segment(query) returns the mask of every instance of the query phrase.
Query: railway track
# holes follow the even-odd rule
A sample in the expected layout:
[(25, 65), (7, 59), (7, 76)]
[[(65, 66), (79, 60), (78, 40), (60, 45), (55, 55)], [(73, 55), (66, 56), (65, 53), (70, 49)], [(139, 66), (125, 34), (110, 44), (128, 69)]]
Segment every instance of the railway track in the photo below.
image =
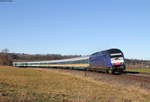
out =
[(140, 74), (127, 74), (128, 77), (131, 77), (135, 79), (136, 80), (145, 81), (146, 82), (150, 82), (150, 74), (144, 74), (138, 73)]
[(79, 70), (63, 69), (57, 69), (53, 68), (49, 69), (48, 68), (45, 70), (52, 70), (57, 71), (70, 73), (74, 75), (78, 75), (84, 77), (89, 77), (95, 80), (100, 81), (98, 80), (102, 81), (107, 82), (111, 84), (121, 85), (125, 87), (128, 85), (129, 86), (137, 86), (147, 90), (147, 89), (150, 90), (150, 74), (138, 73), (124, 72), (126, 73), (116, 75), (108, 74), (100, 72), (95, 72), (87, 71)]

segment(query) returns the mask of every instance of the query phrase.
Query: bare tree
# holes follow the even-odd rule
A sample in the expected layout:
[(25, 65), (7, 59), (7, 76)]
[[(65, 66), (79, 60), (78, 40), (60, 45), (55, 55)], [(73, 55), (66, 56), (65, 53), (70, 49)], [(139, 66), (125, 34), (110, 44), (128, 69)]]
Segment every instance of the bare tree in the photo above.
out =
[(2, 53), (7, 53), (5, 54), (9, 53), (9, 49), (6, 48), (1, 50)]

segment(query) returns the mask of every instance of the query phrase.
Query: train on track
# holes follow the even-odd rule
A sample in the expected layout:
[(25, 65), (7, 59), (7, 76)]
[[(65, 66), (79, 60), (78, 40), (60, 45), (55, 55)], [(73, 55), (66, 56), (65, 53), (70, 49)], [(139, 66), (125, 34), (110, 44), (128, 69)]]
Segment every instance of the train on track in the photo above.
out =
[(103, 51), (97, 52), (88, 56), (74, 58), (58, 60), (45, 61), (31, 62), (13, 62), (13, 66), (18, 67), (33, 67), (50, 68), (60, 68), (77, 69), (82, 70), (99, 71), (103, 71), (109, 73), (123, 72), (124, 71), (126, 67), (125, 64), (124, 55), (122, 51), (118, 49), (108, 49)]

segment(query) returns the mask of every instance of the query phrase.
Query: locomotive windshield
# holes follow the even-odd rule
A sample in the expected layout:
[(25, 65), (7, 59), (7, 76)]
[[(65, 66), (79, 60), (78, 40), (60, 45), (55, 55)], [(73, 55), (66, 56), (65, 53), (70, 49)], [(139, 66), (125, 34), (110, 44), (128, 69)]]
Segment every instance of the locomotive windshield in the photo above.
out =
[(109, 49), (111, 50), (107, 50), (107, 51), (110, 55), (111, 58), (118, 57), (123, 57), (123, 55), (121, 51), (122, 50), (116, 49)]
[(110, 54), (111, 58), (118, 57), (123, 57), (122, 54), (123, 53), (112, 53), (114, 54)]

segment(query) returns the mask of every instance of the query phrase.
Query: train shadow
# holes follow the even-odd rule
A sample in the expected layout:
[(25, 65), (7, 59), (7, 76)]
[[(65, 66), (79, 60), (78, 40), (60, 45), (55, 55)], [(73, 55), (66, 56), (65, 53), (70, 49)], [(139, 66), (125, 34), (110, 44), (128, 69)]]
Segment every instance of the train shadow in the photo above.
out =
[(130, 71), (125, 71), (122, 73), (127, 74), (140, 74), (140, 72)]

